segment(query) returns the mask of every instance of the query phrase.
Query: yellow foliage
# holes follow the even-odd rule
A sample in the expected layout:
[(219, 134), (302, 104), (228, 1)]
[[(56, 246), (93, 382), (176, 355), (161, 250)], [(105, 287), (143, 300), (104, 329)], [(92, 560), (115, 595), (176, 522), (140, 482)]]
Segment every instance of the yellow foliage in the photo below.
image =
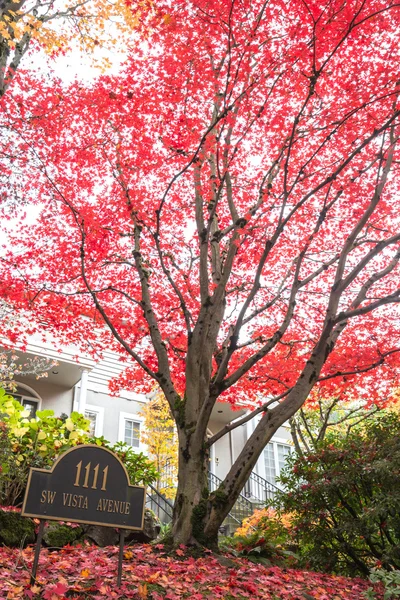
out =
[[(6, 0), (4, 12), (0, 16), (0, 46), (7, 49), (0, 58), (0, 68), (3, 74), (0, 78), (0, 96), (4, 93), (13, 77), (22, 57), (33, 41), (49, 55), (54, 55), (76, 48), (87, 54), (91, 54), (96, 48), (115, 49), (116, 43), (123, 49), (132, 41), (132, 32), (138, 27), (140, 16), (147, 7), (151, 6), (151, 0), (134, 1), (122, 0), (85, 0), (54, 0), (50, 9), (48, 3), (43, 4), (23, 2), (21, 8), (15, 11), (11, 10), (13, 3)], [(106, 68), (108, 60), (103, 58), (96, 61), (100, 67)]]
[(161, 476), (156, 484), (158, 491), (168, 498), (174, 498), (177, 479), (178, 465), (178, 444), (174, 421), (171, 415), (170, 409), (167, 401), (162, 393), (157, 393), (145, 406), (140, 414), (144, 419), (144, 426), (141, 440), (147, 447), (149, 458), (154, 461), (157, 469)]
[(132, 32), (138, 25), (141, 5), (143, 8), (147, 3), (138, 3), (133, 11), (127, 0), (117, 0), (110, 2), (103, 0), (91, 0), (84, 2), (77, 0), (66, 2), (56, 0), (53, 5), (53, 9), (50, 13), (47, 5), (41, 13), (36, 4), (32, 12), (24, 6), (16, 12), (9, 10), (7, 14), (2, 15), (1, 31), (8, 40), (10, 36), (10, 28), (13, 32), (12, 36), (14, 44), (20, 42), (25, 34), (35, 39), (49, 52), (56, 50), (60, 47), (68, 48), (72, 39), (76, 39), (81, 48), (86, 51), (90, 51), (100, 44), (108, 46), (113, 41), (107, 33), (110, 23), (114, 23), (119, 33)]
[(283, 527), (285, 529), (290, 530), (292, 525), (292, 518), (290, 514), (286, 514), (278, 515), (274, 509), (270, 508), (265, 508), (261, 509), (256, 509), (252, 515), (243, 520), (242, 526), (236, 529), (234, 536), (240, 536), (240, 537), (249, 535), (255, 530), (261, 530), (266, 527), (275, 526)]

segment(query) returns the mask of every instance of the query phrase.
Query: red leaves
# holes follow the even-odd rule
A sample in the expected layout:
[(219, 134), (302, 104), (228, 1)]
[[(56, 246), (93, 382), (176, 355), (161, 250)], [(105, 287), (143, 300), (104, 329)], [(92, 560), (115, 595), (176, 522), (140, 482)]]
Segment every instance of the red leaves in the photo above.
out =
[[(219, 368), (223, 398), (236, 404), (285, 393), (296, 385), (304, 391), (300, 376), (316, 347), (327, 358), (320, 383), (325, 394), (333, 396), (348, 389), (371, 399), (385, 396), (400, 370), (398, 350), (399, 321), (395, 305), (400, 268), (397, 262), (399, 148), (390, 164), (393, 141), (398, 139), (398, 123), (390, 130), (398, 84), (399, 46), (396, 42), (400, 7), (386, 1), (292, 0), (289, 14), (284, 0), (241, 2), (200, 0), (164, 5), (155, 0), (138, 25), (147, 42), (134, 50), (117, 76), (101, 77), (89, 88), (21, 77), (18, 88), (8, 95), (0, 122), (7, 134), (2, 136), (0, 173), (6, 199), (15, 196), (31, 203), (42, 209), (35, 224), (18, 215), (18, 228), (6, 221), (20, 209), (5, 211), (4, 225), (14, 236), (2, 253), (0, 292), (16, 310), (34, 310), (36, 319), (54, 327), (65, 341), (118, 350), (129, 364), (111, 390), (149, 391), (149, 374), (159, 382), (171, 375), (171, 384), (180, 395), (185, 389), (185, 363), (199, 318), (206, 307), (204, 297), (224, 304), (214, 310), (213, 340), (205, 346), (215, 350), (208, 386)], [(376, 313), (356, 315), (377, 302), (383, 305)], [(96, 327), (106, 318), (115, 337)], [(317, 343), (326, 327), (322, 340), (332, 339), (323, 351)], [(311, 384), (319, 374), (315, 371), (306, 375)], [(370, 364), (378, 366), (373, 378), (367, 369)], [(245, 311), (241, 325), (236, 322), (241, 307)], [(361, 373), (359, 389), (354, 380)], [(123, 340), (124, 349), (114, 339)]]
[(46, 586), (46, 588), (42, 595), (42, 597), (46, 600), (57, 600), (60, 598), (64, 597), (64, 595), (68, 590), (68, 586), (67, 586), (62, 583), (58, 583), (55, 585)]
[(304, 593), (316, 600), (363, 600), (362, 591), (369, 587), (365, 581), (296, 570), (283, 570), (277, 567), (268, 568), (235, 558), (235, 567), (225, 568), (215, 556), (210, 554), (197, 560), (191, 557), (184, 558), (184, 549), (178, 548), (179, 561), (169, 556), (155, 554), (151, 546), (136, 546), (131, 548), (132, 560), (124, 560), (123, 581), (120, 589), (116, 589), (117, 552), (115, 548), (101, 548), (87, 546), (63, 549), (55, 553), (42, 549), (36, 585), (30, 587), (29, 582), (29, 571), (33, 558), (32, 547), (21, 552), (28, 569), (17, 567), (21, 562), (20, 550), (0, 548), (0, 597), (10, 600), (22, 600), (26, 598), (33, 600), (94, 599), (179, 600), (186, 598), (193, 600), (230, 598), (268, 600), (277, 599), (304, 600)]

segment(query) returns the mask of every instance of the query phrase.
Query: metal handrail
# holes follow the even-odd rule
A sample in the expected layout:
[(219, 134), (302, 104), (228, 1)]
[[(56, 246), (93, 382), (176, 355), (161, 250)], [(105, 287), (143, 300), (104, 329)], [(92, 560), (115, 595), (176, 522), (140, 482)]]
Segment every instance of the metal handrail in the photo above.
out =
[[(254, 503), (247, 499), (251, 496), (261, 503), (272, 498), (279, 489), (279, 488), (262, 477), (252, 472), (244, 489), (245, 494), (241, 493), (239, 495), (234, 505), (228, 515), (232, 520), (239, 524), (247, 517), (253, 513), (254, 507)], [(148, 487), (150, 491), (147, 492), (147, 503), (156, 508), (155, 512), (160, 516), (160, 509), (163, 513), (165, 518), (161, 520), (171, 521), (173, 516), (173, 503), (162, 495), (151, 483)], [(215, 492), (220, 486), (223, 480), (209, 471), (208, 476), (209, 488), (210, 492)], [(256, 494), (252, 492), (251, 483), (257, 490)]]
[(161, 494), (158, 491), (155, 487), (150, 484), (149, 483), (148, 488), (150, 488), (151, 492), (147, 491), (147, 500), (146, 504), (150, 504), (151, 507), (154, 507), (154, 504), (157, 508), (154, 512), (158, 512), (157, 516), (160, 517), (159, 511), (162, 510), (168, 521), (171, 521), (173, 516), (173, 504)]
[[(240, 493), (234, 505), (228, 515), (231, 518), (240, 524), (244, 519), (253, 513), (253, 506), (251, 502), (241, 493)], [(222, 482), (220, 478), (213, 474), (209, 472), (208, 475), (210, 492), (216, 491), (219, 487)]]
[(164, 465), (160, 471), (160, 476), (159, 483), (162, 488), (171, 489), (176, 488), (177, 484), (177, 467), (170, 464), (170, 460), (168, 458)]
[(267, 501), (273, 499), (276, 493), (280, 491), (278, 487), (267, 480), (261, 476), (255, 473), (251, 473), (247, 482), (244, 488), (244, 492), (246, 497), (253, 497), (261, 503), (265, 503)]

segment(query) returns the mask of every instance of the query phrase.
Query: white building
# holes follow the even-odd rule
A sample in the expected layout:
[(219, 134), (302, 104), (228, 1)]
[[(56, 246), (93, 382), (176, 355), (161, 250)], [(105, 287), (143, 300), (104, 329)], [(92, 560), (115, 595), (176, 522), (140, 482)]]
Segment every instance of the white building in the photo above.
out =
[[(146, 453), (146, 448), (140, 440), (140, 434), (144, 419), (139, 414), (147, 399), (145, 395), (123, 390), (117, 398), (110, 395), (108, 385), (110, 380), (118, 375), (124, 370), (126, 365), (118, 360), (118, 355), (112, 352), (104, 352), (99, 362), (79, 351), (76, 347), (64, 346), (61, 352), (57, 350), (54, 342), (48, 334), (41, 333), (31, 337), (21, 362), (34, 356), (55, 359), (58, 364), (50, 369), (47, 377), (38, 379), (33, 375), (16, 378), (18, 389), (16, 393), (21, 403), (30, 408), (33, 415), (37, 410), (52, 409), (57, 417), (64, 413), (68, 415), (74, 410), (84, 414), (91, 422), (92, 433), (97, 436), (103, 436), (112, 443), (122, 441)], [(279, 485), (276, 480), (287, 456), (292, 449), (288, 427), (282, 426), (260, 456), (253, 473), (243, 492), (246, 497), (265, 500), (264, 480), (274, 485)], [(256, 425), (256, 421), (252, 420), (235, 429), (217, 441), (211, 449), (210, 464), (210, 471), (216, 482), (224, 477), (242, 449), (244, 444)], [(244, 415), (245, 411), (233, 411), (228, 403), (217, 403), (213, 411), (209, 425), (209, 432), (212, 436), (228, 423)]]

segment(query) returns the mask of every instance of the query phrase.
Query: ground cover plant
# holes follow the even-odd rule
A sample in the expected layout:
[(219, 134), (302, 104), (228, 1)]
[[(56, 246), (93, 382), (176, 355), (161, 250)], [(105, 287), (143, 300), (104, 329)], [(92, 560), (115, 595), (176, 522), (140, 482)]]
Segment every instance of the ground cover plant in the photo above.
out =
[[(8, 600), (65, 600), (69, 599), (84, 600), (105, 598), (146, 600), (221, 599), (225, 600), (244, 599), (273, 600), (363, 600), (363, 593), (372, 586), (365, 580), (348, 578), (254, 564), (244, 559), (227, 560), (209, 553), (196, 559), (187, 554), (187, 549), (183, 546), (172, 555), (163, 554), (162, 544), (154, 547), (145, 545), (125, 548), (122, 588), (116, 589), (117, 557), (119, 549), (112, 547), (100, 549), (89, 546), (65, 548), (57, 552), (42, 550), (36, 584), (29, 587), (29, 569), (33, 559), (33, 547), (21, 551), (0, 547), (0, 595)], [(377, 589), (375, 599), (382, 600), (381, 590)]]

